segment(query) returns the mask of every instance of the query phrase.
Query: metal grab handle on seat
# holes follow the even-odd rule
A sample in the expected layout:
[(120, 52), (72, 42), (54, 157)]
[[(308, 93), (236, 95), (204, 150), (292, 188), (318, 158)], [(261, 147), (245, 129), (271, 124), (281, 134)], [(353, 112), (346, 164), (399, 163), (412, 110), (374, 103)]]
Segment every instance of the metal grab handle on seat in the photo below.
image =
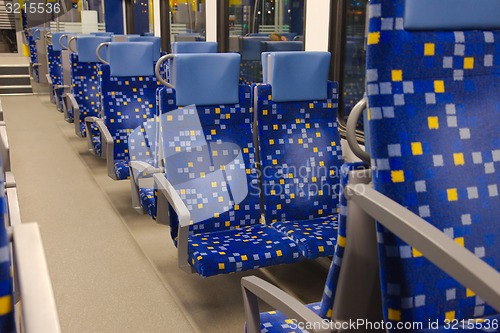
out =
[[(71, 52), (76, 53), (77, 53), (76, 44), (77, 36), (71, 36), (73, 37), (69, 38), (67, 47)], [(73, 48), (71, 43), (73, 42), (71, 41), (75, 41), (75, 46), (74, 44), (75, 48)]]
[(358, 121), (363, 112), (367, 106), (367, 98), (365, 97), (357, 103), (352, 110), (348, 118), (346, 126), (346, 135), (347, 141), (353, 153), (363, 161), (370, 163), (371, 158), (369, 154), (364, 151), (359, 145), (356, 138), (356, 130)]
[(105, 60), (100, 56), (100, 52), (101, 48), (105, 46), (109, 48), (110, 42), (102, 42), (104, 43), (100, 43), (96, 49), (96, 55), (97, 57), (102, 63), (110, 65), (109, 64), (109, 62)]
[(41, 36), (41, 30), (39, 29), (33, 29), (33, 30), (32, 34), (35, 40), (39, 40)]
[(157, 62), (155, 66), (155, 75), (158, 80), (159, 81), (165, 86), (169, 88), (174, 88), (174, 86), (166, 81), (166, 80), (162, 78), (160, 73), (161, 67), (164, 62), (169, 59), (173, 59), (175, 55), (171, 54), (167, 54), (167, 55), (162, 56)]
[(63, 41), (63, 37), (64, 38), (68, 39), (68, 34), (64, 34), (62, 35), (61, 35), (59, 39), (59, 43), (61, 46), (61, 48), (66, 50), (68, 49), (68, 45), (64, 45)]

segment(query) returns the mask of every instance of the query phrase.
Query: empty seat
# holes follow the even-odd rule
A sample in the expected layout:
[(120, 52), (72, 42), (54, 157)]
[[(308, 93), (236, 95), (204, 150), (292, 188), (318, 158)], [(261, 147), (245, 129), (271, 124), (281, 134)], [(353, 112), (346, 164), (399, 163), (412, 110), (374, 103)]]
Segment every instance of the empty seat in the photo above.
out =
[(153, 43), (153, 55), (154, 61), (156, 61), (160, 58), (161, 52), (161, 39), (160, 37), (150, 36), (127, 36), (127, 41), (130, 42), (149, 42)]
[(76, 36), (76, 52), (71, 54), (71, 93), (66, 94), (64, 98), (64, 108), (67, 119), (75, 122), (75, 132), (78, 136), (85, 137), (86, 133), (84, 122), (85, 117), (99, 116), (100, 111), (100, 103), (101, 101), (99, 89), (98, 74), (98, 65), (100, 62), (96, 54), (96, 49), (101, 43), (110, 42), (112, 38), (108, 37), (84, 36)]
[[(500, 216), (499, 179), (500, 143), (498, 139), (500, 82), (499, 72), (500, 38), (499, 2), (485, 1), (481, 6), (466, 2), (440, 2), (440, 12), (434, 9), (436, 2), (403, 0), (392, 1), (378, 0), (370, 2), (370, 18), (367, 53), (367, 86), (371, 156), (373, 168), (373, 187), (352, 191), (352, 199), (379, 220), (378, 230), (381, 285), (385, 319), (395, 327), (400, 322), (423, 322), (424, 328), (405, 330), (409, 332), (447, 331), (446, 325), (457, 331), (499, 331), (492, 324), (500, 320), (500, 261), (498, 220)], [(431, 321), (435, 326), (426, 326)]]
[(338, 92), (336, 83), (328, 81), (330, 54), (326, 52), (280, 52), (264, 54), (263, 65), (268, 68), (266, 84), (258, 85), (255, 91), (262, 184), (265, 222), (272, 223), (273, 227), (288, 235), (300, 248), (303, 256), (309, 259), (333, 255), (337, 243), (338, 207), (340, 188), (339, 169), (343, 162), (337, 122)]
[(52, 33), (51, 38), (52, 44), (47, 45), (48, 72), (47, 80), (50, 86), (51, 91), (51, 98), (54, 103), (59, 104), (61, 100), (55, 100), (63, 96), (60, 94), (56, 95), (56, 89), (61, 89), (59, 88), (62, 84), (62, 68), (61, 55), (62, 47), (60, 43), (60, 38), (64, 33)]
[(100, 65), (99, 76), (99, 84), (102, 97), (102, 119), (95, 117), (85, 117), (87, 131), (91, 130), (91, 126), (98, 128), (98, 134), (95, 130), (87, 139), (90, 151), (106, 159), (108, 168), (108, 174), (111, 178), (119, 180), (129, 178), (129, 163), (130, 159), (128, 141), (129, 134), (146, 121), (155, 117), (156, 111), (156, 90), (159, 84), (154, 76), (153, 58), (154, 50), (153, 43), (147, 42), (122, 43), (118, 42), (108, 43), (109, 64)]
[(261, 51), (262, 53), (261, 44), (262, 41), (270, 41), (270, 38), (267, 36), (251, 36), (247, 37), (240, 37), (240, 46), (239, 48), (241, 56), (241, 74), (240, 82), (246, 84), (260, 82), (262, 76), (261, 67)]
[(259, 223), (261, 213), (258, 180), (255, 164), (255, 148), (253, 140), (252, 124), (253, 120), (251, 90), (247, 85), (238, 85), (240, 55), (236, 54), (173, 54), (172, 84), (176, 87), (160, 89), (160, 109), (169, 110), (161, 116), (161, 128), (165, 169), (165, 174), (154, 174), (155, 184), (158, 189), (157, 222), (171, 225), (171, 235), (177, 245), (179, 266), (189, 272), (193, 271), (204, 277), (274, 265), (295, 262), (301, 259), (298, 247), (283, 234), (268, 226)]
[[(296, 300), (260, 279), (255, 277), (246, 277), (242, 279), (243, 293), (247, 322), (247, 333), (260, 332), (273, 333), (279, 332), (283, 333), (302, 332), (299, 328), (297, 319), (304, 319), (299, 314), (307, 316), (310, 323), (323, 321), (323, 325), (328, 324), (328, 320), (332, 319), (335, 298), (346, 244), (347, 234), (347, 199), (342, 195), (340, 200), (341, 206), (339, 217), (339, 241), (335, 251), (325, 285), (321, 301), (305, 305), (301, 304)], [(348, 177), (352, 171), (356, 183), (368, 183), (370, 179), (370, 173), (367, 163), (345, 163), (339, 171), (342, 188), (351, 182)], [(291, 309), (281, 306), (282, 311), (277, 310), (259, 313), (255, 297), (268, 300), (271, 293)], [(281, 311), (289, 313), (293, 311), (293, 316), (287, 316)], [(350, 299), (353, 304), (357, 301)], [(350, 238), (357, 235), (349, 235)]]

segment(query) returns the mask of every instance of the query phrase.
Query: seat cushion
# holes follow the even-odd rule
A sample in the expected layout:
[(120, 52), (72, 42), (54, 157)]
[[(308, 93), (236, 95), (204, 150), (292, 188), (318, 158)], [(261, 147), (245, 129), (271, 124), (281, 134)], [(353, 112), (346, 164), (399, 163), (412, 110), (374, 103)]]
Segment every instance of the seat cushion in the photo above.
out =
[(125, 160), (116, 160), (114, 164), (115, 168), (115, 173), (117, 180), (120, 180), (129, 179), (130, 177), (129, 162)]
[(189, 256), (189, 262), (199, 275), (206, 277), (215, 275), (248, 270), (274, 265), (297, 262), (301, 260), (300, 250), (296, 244), (283, 234), (268, 225), (259, 224), (243, 227), (236, 227), (235, 229), (209, 233), (205, 233), (190, 235), (188, 248)]
[(308, 259), (313, 259), (333, 255), (334, 253), (337, 242), (338, 226), (338, 219), (336, 214), (328, 216), (312, 219), (311, 220), (276, 222), (271, 224), (272, 227), (285, 234), (298, 245), (303, 256)]
[[(306, 332), (299, 329), (295, 321), (287, 318), (284, 314), (279, 311), (270, 311), (268, 312), (264, 312), (260, 314), (260, 327), (262, 333), (291, 333)], [(318, 314), (320, 307), (320, 302), (308, 304), (305, 306), (310, 309), (317, 314)]]
[(154, 189), (150, 188), (140, 188), (139, 191), (140, 201), (143, 208), (153, 219), (156, 219), (156, 207)]

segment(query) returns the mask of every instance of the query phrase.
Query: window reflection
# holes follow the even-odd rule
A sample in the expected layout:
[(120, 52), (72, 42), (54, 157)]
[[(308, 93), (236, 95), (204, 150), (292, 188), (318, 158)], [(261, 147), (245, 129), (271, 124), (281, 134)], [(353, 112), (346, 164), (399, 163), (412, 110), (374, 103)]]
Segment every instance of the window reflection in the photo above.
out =
[(363, 96), (365, 89), (365, 70), (366, 48), (366, 16), (369, 0), (347, 1), (345, 28), (346, 30), (344, 49), (344, 58), (342, 78), (343, 100), (344, 117), (346, 121), (351, 110), (354, 106)]
[(182, 1), (170, 0), (170, 11), (171, 33), (171, 41), (200, 41), (205, 40), (206, 21), (205, 6), (205, 0), (196, 0)]
[(261, 46), (261, 42), (272, 40), (269, 35), (277, 34), (281, 37), (276, 40), (299, 41), (303, 40), (304, 18), (304, 0), (229, 0), (229, 52), (239, 52), (242, 56), (240, 82), (247, 83), (262, 82), (262, 77), (260, 54), (262, 51)]

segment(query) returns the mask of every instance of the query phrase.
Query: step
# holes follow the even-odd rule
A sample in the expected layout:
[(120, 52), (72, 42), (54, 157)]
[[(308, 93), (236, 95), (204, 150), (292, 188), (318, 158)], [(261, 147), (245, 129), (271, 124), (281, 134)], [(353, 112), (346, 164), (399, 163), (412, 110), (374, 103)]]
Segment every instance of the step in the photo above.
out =
[(0, 65), (0, 75), (29, 75), (29, 65)]
[(30, 85), (19, 85), (15, 86), (0, 86), (0, 95), (24, 94), (31, 94), (33, 93), (32, 86)]
[(14, 75), (0, 75), (0, 86), (14, 86), (27, 85), (31, 85), (30, 76), (31, 75), (25, 74), (16, 74)]

